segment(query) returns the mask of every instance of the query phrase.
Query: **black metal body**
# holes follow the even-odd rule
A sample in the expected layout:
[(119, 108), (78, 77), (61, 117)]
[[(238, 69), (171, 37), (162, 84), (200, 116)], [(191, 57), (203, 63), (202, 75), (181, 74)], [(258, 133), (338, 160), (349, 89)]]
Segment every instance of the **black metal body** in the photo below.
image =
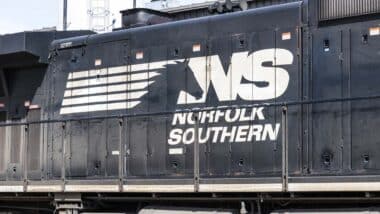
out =
[[(380, 96), (378, 61), (380, 38), (377, 26), (379, 22), (376, 16), (362, 16), (359, 23), (358, 18), (320, 22), (316, 2), (305, 1), (282, 4), (239, 12), (122, 30), (111, 33), (56, 40), (50, 48), (50, 59), (47, 72), (40, 72), (39, 84), (26, 87), (31, 94), (14, 106), (16, 88), (12, 89), (4, 103), (8, 110), (1, 127), (0, 150), (8, 154), (0, 158), (0, 187), (15, 188), (21, 192), (65, 192), (174, 193), (234, 193), (245, 194), (246, 200), (259, 200), (263, 196), (249, 194), (275, 192), (283, 194), (302, 192), (380, 192), (380, 160), (378, 156), (380, 134), (376, 130), (380, 122), (379, 112)], [(100, 197), (99, 201), (113, 198)]]

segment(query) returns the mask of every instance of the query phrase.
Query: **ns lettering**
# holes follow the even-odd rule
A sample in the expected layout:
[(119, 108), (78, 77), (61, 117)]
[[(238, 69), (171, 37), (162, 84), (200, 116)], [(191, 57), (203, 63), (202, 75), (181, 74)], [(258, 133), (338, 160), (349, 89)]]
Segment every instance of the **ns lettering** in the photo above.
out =
[[(242, 100), (251, 101), (261, 101), (274, 99), (284, 94), (288, 87), (289, 83), (289, 74), (285, 69), (277, 66), (289, 65), (293, 64), (294, 57), (292, 53), (285, 49), (264, 49), (252, 53), (246, 52), (240, 52), (232, 54), (231, 62), (227, 72), (225, 72), (221, 61), (218, 55), (211, 55), (207, 66), (205, 66), (205, 57), (190, 58), (189, 65), (192, 70), (197, 80), (204, 93), (200, 99), (194, 97), (185, 91), (181, 91), (178, 100), (178, 104), (188, 104), (205, 103), (210, 86), (213, 86), (219, 101), (235, 101), (239, 96)], [(265, 66), (264, 63), (268, 63), (273, 66)], [(244, 78), (248, 83), (242, 83)]]

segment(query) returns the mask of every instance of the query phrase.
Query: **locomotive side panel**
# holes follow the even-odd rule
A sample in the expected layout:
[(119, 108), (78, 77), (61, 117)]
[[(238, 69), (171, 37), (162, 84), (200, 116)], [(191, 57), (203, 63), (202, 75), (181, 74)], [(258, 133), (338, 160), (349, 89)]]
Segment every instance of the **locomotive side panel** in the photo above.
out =
[[(378, 34), (370, 31), (376, 30), (377, 22), (374, 21), (363, 24), (359, 24), (352, 27), (351, 31), (350, 58), (350, 73), (351, 77), (350, 82), (350, 92), (352, 97), (357, 97), (376, 96), (380, 94), (380, 89), (376, 80), (379, 79), (379, 62), (378, 60), (380, 39)], [(380, 135), (376, 130), (380, 123), (379, 116), (379, 99), (367, 99), (369, 100), (355, 101), (351, 101), (351, 124), (352, 160), (352, 167), (355, 172), (370, 174), (378, 173), (379, 168), (378, 164), (380, 160), (376, 152), (379, 148), (378, 140)]]
[[(311, 173), (321, 174), (325, 173), (330, 174), (336, 173), (341, 170), (342, 162), (342, 113), (341, 103), (334, 102), (332, 103), (318, 103), (312, 105), (311, 116), (311, 122), (312, 126), (310, 135), (312, 147), (311, 166)], [(313, 35), (313, 44), (312, 42), (313, 57), (312, 78), (310, 83), (312, 86), (311, 99), (316, 100), (337, 99), (342, 98), (343, 88), (342, 81), (342, 62), (340, 58), (342, 51), (341, 31), (334, 29), (318, 29)]]
[[(53, 171), (60, 172), (59, 168), (65, 168), (64, 176), (70, 179), (93, 179), (97, 175), (103, 178), (113, 178), (120, 175), (128, 179), (165, 178), (193, 178), (196, 174), (194, 162), (199, 157), (199, 172), (201, 177), (211, 179), (228, 177), (232, 178), (273, 177), (279, 180), (282, 172), (282, 108), (278, 106), (259, 106), (263, 102), (272, 103), (298, 99), (300, 85), (297, 52), (298, 37), (296, 25), (299, 19), (299, 4), (290, 4), (272, 11), (261, 10), (254, 14), (232, 14), (231, 18), (204, 19), (195, 22), (185, 21), (181, 24), (171, 24), (139, 29), (117, 34), (119, 40), (108, 38), (90, 40), (85, 46), (60, 50), (59, 55), (51, 66), (54, 78), (51, 89), (56, 94), (50, 118), (62, 119), (111, 116), (116, 118), (101, 124), (89, 120), (68, 121), (64, 129), (66, 134), (64, 139), (58, 134), (53, 137), (54, 145), (62, 145), (64, 162), (55, 166)], [(299, 129), (297, 121), (300, 116), (293, 108), (288, 119), (292, 131), (289, 137), (292, 147), (296, 147)], [(53, 133), (62, 133), (62, 127), (55, 125)], [(289, 16), (288, 20), (276, 21), (283, 15)], [(268, 20), (269, 24), (264, 24), (254, 17)], [(237, 107), (256, 103), (258, 107)], [(199, 143), (199, 152), (195, 152), (194, 143)], [(238, 106), (231, 109), (225, 106)], [(205, 108), (210, 110), (195, 110)]]
[[(308, 164), (307, 170), (303, 173), (303, 177), (296, 176), (290, 178), (289, 191), (375, 191), (378, 187), (377, 165), (378, 161), (376, 156), (378, 133), (372, 129), (379, 124), (377, 113), (379, 89), (376, 85), (378, 61), (374, 58), (378, 55), (377, 43), (380, 38), (377, 29), (378, 21), (368, 21), (338, 25), (334, 24), (311, 29), (310, 48), (312, 55), (308, 59), (312, 67), (308, 74), (307, 85), (311, 91), (306, 95), (310, 97), (310, 104), (307, 104), (309, 111), (304, 115), (307, 122), (304, 127), (309, 142), (303, 141), (304, 154), (303, 162)], [(304, 183), (299, 186), (299, 182)], [(341, 182), (345, 182), (344, 187)]]

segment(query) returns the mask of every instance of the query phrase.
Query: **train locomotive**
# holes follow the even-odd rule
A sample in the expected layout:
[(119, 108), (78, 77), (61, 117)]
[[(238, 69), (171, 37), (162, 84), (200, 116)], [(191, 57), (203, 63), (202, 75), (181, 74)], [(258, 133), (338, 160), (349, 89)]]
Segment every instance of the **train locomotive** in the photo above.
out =
[(189, 18), (184, 13), (172, 14), (144, 9), (134, 9), (123, 12), (123, 28), (104, 34), (95, 34), (89, 31), (63, 32), (28, 32), (0, 37), (0, 77), (1, 81), (0, 116), (0, 201), (12, 201), (19, 210), (25, 199), (37, 201), (24, 208), (39, 206), (41, 213), (53, 210), (76, 212), (105, 211), (125, 212), (151, 206), (163, 206), (172, 209), (179, 205), (195, 210), (217, 207), (228, 213), (260, 213), (307, 212), (322, 208), (328, 210), (376, 207), (380, 199), (380, 159), (378, 154), (380, 133), (376, 131), (380, 124), (379, 52), (380, 36), (380, 0), (355, 0), (339, 1), (329, 0), (305, 1), (248, 1), (244, 11), (217, 11), (221, 14), (210, 15), (210, 8)]

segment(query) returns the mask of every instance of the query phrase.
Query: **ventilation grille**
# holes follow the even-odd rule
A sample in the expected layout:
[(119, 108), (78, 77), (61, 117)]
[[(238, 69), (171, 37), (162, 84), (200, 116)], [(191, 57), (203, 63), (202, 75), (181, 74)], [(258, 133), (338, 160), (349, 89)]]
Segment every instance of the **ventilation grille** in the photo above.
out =
[(338, 19), (349, 17), (352, 17), (377, 13), (380, 13), (380, 0), (319, 0), (319, 20), (322, 21)]

